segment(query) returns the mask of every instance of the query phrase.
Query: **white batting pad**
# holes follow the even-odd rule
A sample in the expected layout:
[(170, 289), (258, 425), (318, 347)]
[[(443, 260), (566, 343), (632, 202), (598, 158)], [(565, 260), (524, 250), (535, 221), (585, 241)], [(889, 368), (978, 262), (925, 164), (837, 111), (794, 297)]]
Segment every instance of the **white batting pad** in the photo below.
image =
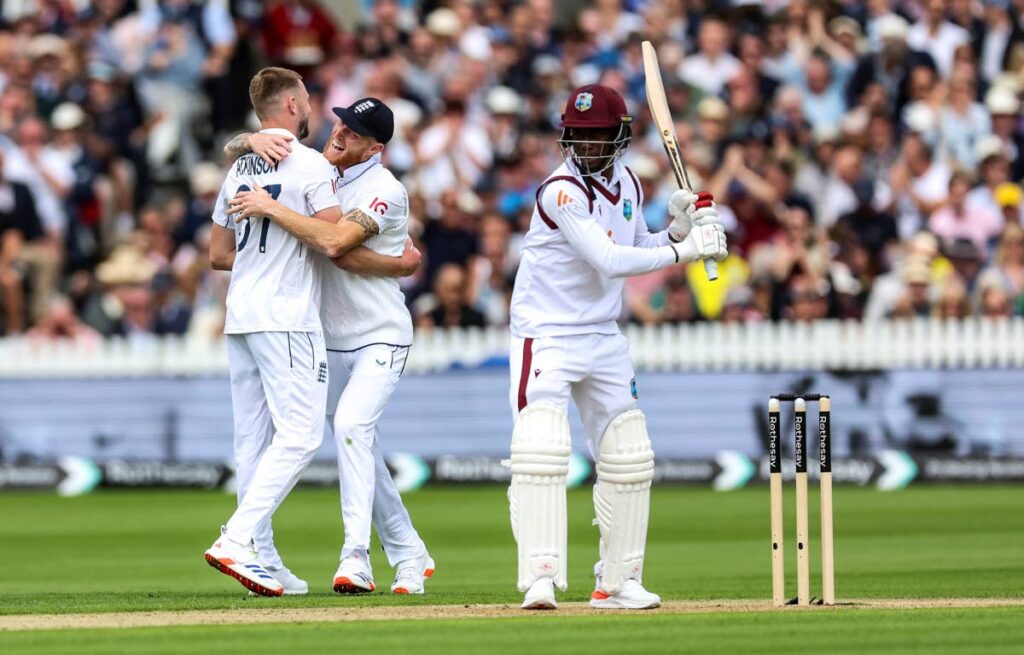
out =
[(567, 524), (566, 483), (571, 447), (571, 441), (567, 414), (553, 406), (541, 403), (529, 405), (520, 412), (514, 427), (511, 449), (511, 485), (508, 492), (512, 529), (518, 545), (518, 590), (525, 593), (535, 581), (542, 577), (551, 577), (558, 588), (566, 589)]
[(647, 431), (645, 416), (640, 410), (632, 410), (622, 414), (612, 421), (602, 439), (599, 450), (597, 466), (598, 481), (594, 488), (594, 501), (597, 520), (601, 535), (601, 555), (604, 565), (601, 587), (605, 593), (616, 594), (626, 579), (641, 581), (649, 514), (650, 488), (654, 470), (654, 457)]

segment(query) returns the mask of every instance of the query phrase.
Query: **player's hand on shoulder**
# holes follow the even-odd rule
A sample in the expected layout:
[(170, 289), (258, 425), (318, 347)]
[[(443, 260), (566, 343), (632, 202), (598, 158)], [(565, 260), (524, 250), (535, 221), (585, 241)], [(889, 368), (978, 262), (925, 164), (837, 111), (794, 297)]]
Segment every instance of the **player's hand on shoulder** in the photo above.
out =
[(228, 200), (227, 214), (237, 222), (256, 216), (269, 215), (275, 202), (269, 193), (260, 186), (254, 190), (238, 192), (233, 198)]
[(291, 141), (292, 137), (280, 134), (254, 133), (249, 136), (248, 140), (251, 151), (260, 157), (269, 164), (273, 166), (288, 156), (292, 149)]

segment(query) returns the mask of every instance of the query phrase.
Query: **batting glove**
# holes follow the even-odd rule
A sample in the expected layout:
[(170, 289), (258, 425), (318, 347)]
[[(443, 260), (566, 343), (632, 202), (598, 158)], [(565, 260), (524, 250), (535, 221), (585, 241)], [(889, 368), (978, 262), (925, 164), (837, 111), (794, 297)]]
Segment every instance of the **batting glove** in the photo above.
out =
[(719, 220), (717, 209), (712, 205), (696, 209), (691, 216), (692, 225), (699, 229), (692, 230), (683, 242), (674, 246), (679, 254), (680, 260), (689, 262), (711, 258), (720, 261), (725, 259), (728, 255), (726, 233)]
[(713, 206), (713, 196), (707, 192), (693, 193), (683, 189), (673, 192), (669, 199), (668, 210), (673, 219), (668, 229), (670, 239), (677, 243), (684, 241), (689, 234), (693, 226), (693, 214), (697, 209), (707, 206)]

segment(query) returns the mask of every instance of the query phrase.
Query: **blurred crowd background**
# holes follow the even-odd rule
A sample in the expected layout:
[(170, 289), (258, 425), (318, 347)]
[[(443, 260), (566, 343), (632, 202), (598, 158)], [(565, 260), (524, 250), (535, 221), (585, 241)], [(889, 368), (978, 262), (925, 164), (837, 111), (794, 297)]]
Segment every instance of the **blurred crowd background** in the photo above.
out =
[(321, 149), (334, 121), (330, 109), (370, 94), (386, 101), (396, 113), (396, 136), (386, 149), (386, 163), (410, 188), (412, 233), (425, 258), (419, 273), (402, 281), (418, 327), (504, 325), (524, 231), (529, 224), (536, 186), (559, 164), (557, 121), (572, 88), (599, 81), (622, 92), (635, 119), (632, 145), (624, 158), (645, 186), (644, 218), (653, 231), (665, 228), (673, 179), (646, 110), (640, 42), (656, 43), (684, 155), (694, 182), (715, 194), (730, 236), (730, 258), (720, 265), (720, 281), (709, 284), (700, 265), (672, 268), (628, 281), (623, 320), (646, 324), (844, 318), (1006, 316), (1024, 314), (1024, 119), (1024, 0), (792, 0), (396, 1), (362, 2), (349, 26), (317, 0), (137, 0), (3, 0), (0, 41), (0, 334), (90, 340), (109, 335), (220, 334), (228, 277), (208, 266), (209, 215), (225, 171), (221, 148), (232, 135), (255, 128), (246, 90), (251, 75), (263, 65), (282, 65), (302, 72), (315, 108), (308, 145)]

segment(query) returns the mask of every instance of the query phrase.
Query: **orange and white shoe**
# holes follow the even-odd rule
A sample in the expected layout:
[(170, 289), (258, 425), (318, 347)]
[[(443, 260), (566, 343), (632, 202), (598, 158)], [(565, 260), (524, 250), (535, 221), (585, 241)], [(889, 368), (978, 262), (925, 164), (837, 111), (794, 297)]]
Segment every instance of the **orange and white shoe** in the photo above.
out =
[(392, 593), (401, 595), (408, 594), (423, 594), (425, 590), (425, 581), (434, 575), (435, 563), (429, 555), (425, 553), (422, 557), (406, 560), (399, 563), (396, 569), (396, 576), (391, 588)]
[(238, 580), (241, 584), (252, 592), (264, 596), (281, 596), (284, 590), (283, 585), (270, 574), (259, 561), (256, 551), (251, 544), (242, 544), (234, 541), (223, 533), (205, 553), (206, 562), (217, 570)]
[(351, 555), (341, 561), (338, 569), (334, 577), (333, 588), (335, 592), (343, 594), (357, 594), (374, 592), (376, 588), (373, 580), (372, 571), (366, 559), (359, 555)]
[(646, 590), (638, 581), (630, 579), (623, 582), (618, 592), (614, 594), (608, 594), (600, 589), (600, 578), (598, 578), (598, 587), (592, 594), (590, 606), (597, 609), (652, 609), (660, 606), (661, 600), (659, 596)]
[[(281, 584), (283, 588), (283, 595), (308, 595), (308, 583), (297, 576), (286, 567), (282, 565), (280, 568), (265, 566), (265, 570)], [(259, 595), (254, 592), (250, 591), (251, 596)]]

